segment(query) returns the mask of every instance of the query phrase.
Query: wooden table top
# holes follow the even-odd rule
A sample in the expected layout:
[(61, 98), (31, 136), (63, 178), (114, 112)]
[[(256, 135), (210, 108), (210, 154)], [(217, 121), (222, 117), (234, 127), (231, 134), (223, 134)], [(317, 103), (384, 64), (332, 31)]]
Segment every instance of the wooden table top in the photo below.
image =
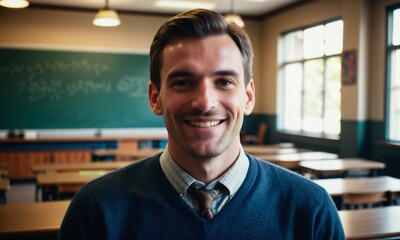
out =
[(332, 196), (339, 196), (351, 193), (370, 193), (385, 192), (389, 191), (394, 192), (400, 192), (400, 179), (387, 176), (379, 176), (375, 177), (351, 178), (342, 178), (322, 179), (312, 180), (316, 183), (326, 189), (328, 193)]
[(56, 233), (58, 232), (63, 218), (70, 201), (53, 201), (51, 202), (30, 203), (20, 204), (12, 204), (0, 205), (0, 236), (11, 235), (21, 234), (44, 233)]
[(50, 173), (40, 174), (36, 175), (36, 179), (38, 187), (39, 186), (47, 186), (65, 184), (73, 184), (82, 185), (90, 181), (107, 173), (107, 171), (80, 171), (78, 172), (70, 172)]
[(307, 161), (314, 160), (312, 161), (322, 160), (337, 159), (339, 155), (325, 152), (314, 151), (310, 151), (308, 152), (302, 152), (287, 154), (280, 154), (272, 155), (268, 154), (264, 155), (256, 155), (257, 157), (261, 159), (278, 165), (284, 167), (291, 169), (294, 168), (298, 168), (301, 161)]
[(311, 151), (306, 149), (300, 148), (286, 148), (274, 147), (258, 145), (254, 145), (256, 146), (245, 146), (244, 145), (243, 150), (248, 153), (256, 156), (263, 155), (268, 155), (287, 154), (292, 154), (304, 152), (308, 152)]
[(385, 164), (380, 162), (367, 160), (360, 158), (343, 158), (341, 159), (330, 160), (310, 161), (304, 161), (300, 162), (300, 167), (303, 169), (315, 172), (325, 172), (325, 173), (342, 171), (355, 170), (362, 170), (381, 169), (385, 168)]
[(325, 152), (313, 151), (309, 151), (307, 152), (301, 152), (295, 153), (285, 154), (267, 155), (269, 154), (263, 155), (257, 155), (257, 157), (261, 158), (261, 159), (273, 162), (296, 162), (312, 160), (326, 160), (337, 159), (339, 155)]
[(104, 170), (108, 171), (113, 170), (124, 167), (132, 163), (128, 161), (120, 162), (107, 161), (103, 161), (101, 162), (79, 163), (53, 163), (41, 164), (33, 165), (32, 170), (33, 171), (35, 175), (39, 173), (50, 172), (66, 172), (86, 170)]
[(243, 149), (253, 150), (262, 149), (274, 149), (281, 148), (279, 149), (288, 148), (295, 148), (295, 145), (292, 143), (275, 143), (277, 144), (272, 144), (256, 145), (246, 144), (242, 145), (243, 147)]
[(354, 210), (343, 210), (339, 211), (339, 216), (340, 216), (347, 240), (358, 239), (387, 238), (392, 237), (396, 237), (400, 236), (400, 206), (388, 206), (386, 207), (381, 207), (368, 209)]

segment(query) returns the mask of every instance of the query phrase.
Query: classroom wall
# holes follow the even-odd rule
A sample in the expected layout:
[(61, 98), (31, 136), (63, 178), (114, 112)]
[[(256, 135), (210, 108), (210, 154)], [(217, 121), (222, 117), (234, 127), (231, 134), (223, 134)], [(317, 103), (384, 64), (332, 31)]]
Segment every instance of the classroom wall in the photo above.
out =
[(349, 86), (342, 86), (343, 103), (342, 106), (342, 119), (349, 120), (365, 120), (369, 119), (383, 121), (384, 117), (385, 56), (386, 26), (386, 6), (399, 2), (398, 0), (382, 0), (378, 1), (372, 0), (322, 0), (311, 2), (268, 18), (263, 21), (262, 32), (263, 45), (262, 72), (263, 79), (262, 88), (267, 91), (261, 100), (263, 107), (258, 113), (269, 114), (277, 114), (277, 76), (278, 42), (279, 36), (282, 32), (313, 24), (337, 17), (342, 17), (344, 21), (344, 38), (343, 51), (354, 49), (358, 50), (358, 73), (357, 84)]
[[(143, 53), (147, 54), (154, 36), (159, 27), (167, 20), (168, 16), (160, 16), (154, 15), (119, 13), (122, 25), (112, 28), (105, 28), (94, 26), (92, 20), (96, 12), (87, 10), (85, 11), (36, 8), (29, 8), (17, 10), (13, 9), (9, 9), (0, 7), (0, 28), (3, 32), (0, 35), (0, 47), (11, 47), (35, 49), (77, 50), (81, 52), (90, 52)], [(255, 54), (254, 63), (254, 77), (257, 86), (260, 79), (260, 66), (261, 38), (260, 31), (261, 21), (251, 20), (245, 20), (246, 28), (252, 41)]]
[[(0, 8), (0, 28), (3, 34), (0, 35), (0, 46), (53, 49), (54, 48), (64, 50), (72, 49), (101, 51), (132, 52), (148, 53), (154, 35), (160, 26), (165, 22), (168, 17), (164, 16), (131, 14), (119, 14), (122, 22), (120, 26), (112, 28), (105, 28), (94, 26), (92, 20), (96, 12), (86, 11), (59, 10), (51, 9), (29, 8), (17, 10), (12, 9)], [(261, 23), (260, 21), (245, 19), (246, 29), (252, 41), (255, 54), (254, 65), (254, 71), (255, 79), (260, 79), (259, 61), (261, 49), (260, 40), (261, 36), (259, 30)]]
[[(400, 176), (400, 153), (398, 149), (384, 147), (378, 143), (385, 139), (384, 126), (385, 75), (386, 7), (400, 1), (396, 0), (384, 0), (380, 1), (370, 0), (321, 0), (310, 2), (267, 18), (263, 20), (262, 30), (263, 53), (261, 66), (263, 79), (261, 87), (265, 93), (261, 98), (262, 109), (257, 109), (257, 113), (250, 118), (246, 118), (245, 127), (255, 133), (258, 122), (263, 121), (268, 123), (269, 127), (266, 142), (290, 141), (295, 142), (298, 146), (337, 153), (342, 157), (363, 157), (385, 162), (389, 166), (387, 171), (393, 176)], [(341, 17), (344, 21), (343, 51), (356, 49), (357, 55), (357, 78), (355, 84), (342, 86), (341, 133), (338, 139), (323, 139), (316, 137), (309, 137), (299, 136), (282, 133), (277, 129), (278, 113), (277, 95), (279, 90), (278, 67), (279, 36), (283, 32), (314, 24), (331, 19)]]
[[(252, 41), (255, 55), (254, 64), (254, 77), (256, 88), (256, 105), (253, 114), (246, 119), (244, 128), (250, 132), (255, 132), (260, 121), (268, 122), (269, 129), (265, 143), (281, 141), (292, 141), (303, 147), (339, 153), (342, 157), (361, 156), (383, 161), (387, 159), (400, 159), (398, 151), (387, 150), (377, 145), (378, 141), (384, 139), (385, 56), (386, 26), (386, 6), (400, 1), (398, 0), (317, 0), (307, 2), (296, 7), (268, 16), (262, 20), (253, 20), (245, 19), (246, 29)], [(278, 81), (277, 76), (278, 45), (279, 35), (283, 32), (341, 16), (344, 21), (344, 50), (356, 49), (359, 62), (356, 84), (342, 87), (342, 133), (339, 139), (324, 139), (293, 136), (277, 131), (277, 99)], [(115, 28), (101, 28), (93, 26), (91, 22), (96, 11), (78, 11), (31, 8), (16, 10), (0, 8), (0, 46), (31, 48), (58, 49), (66, 50), (73, 49), (92, 51), (141, 52), (147, 53), (156, 30), (168, 18), (164, 16), (130, 14), (120, 14), (122, 25)]]
[(64, 49), (81, 49), (107, 51), (133, 51), (148, 52), (153, 37), (158, 27), (167, 19), (164, 17), (154, 17), (139, 15), (132, 15), (120, 14), (122, 23), (119, 27), (111, 28), (102, 28), (94, 26), (92, 22), (95, 12), (85, 11), (70, 11), (29, 8), (17, 10), (12, 9), (0, 8), (0, 27), (5, 34), (1, 34), (0, 39), (0, 45), (5, 45), (27, 47), (51, 48)]

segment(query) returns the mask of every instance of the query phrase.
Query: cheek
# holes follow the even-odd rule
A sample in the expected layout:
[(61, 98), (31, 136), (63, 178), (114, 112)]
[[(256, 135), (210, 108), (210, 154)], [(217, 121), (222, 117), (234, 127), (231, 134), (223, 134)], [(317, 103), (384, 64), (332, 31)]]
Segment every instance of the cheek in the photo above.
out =
[(223, 97), (221, 101), (222, 101), (224, 108), (234, 116), (235, 116), (238, 118), (239, 116), (244, 114), (246, 106), (246, 99), (244, 94), (238, 94), (234, 96), (231, 96), (233, 95)]
[(176, 112), (177, 112), (185, 105), (189, 98), (182, 95), (175, 94), (171, 92), (164, 92), (164, 93), (160, 95), (160, 99), (161, 103), (164, 107), (164, 110), (168, 112), (173, 114)]

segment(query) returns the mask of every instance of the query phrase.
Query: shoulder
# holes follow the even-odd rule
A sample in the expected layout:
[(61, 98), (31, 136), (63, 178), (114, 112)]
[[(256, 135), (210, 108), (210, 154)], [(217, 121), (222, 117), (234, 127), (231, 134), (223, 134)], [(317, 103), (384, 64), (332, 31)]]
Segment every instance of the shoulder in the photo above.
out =
[[(124, 195), (128, 192), (137, 191), (144, 191), (146, 187), (148, 187), (151, 182), (162, 177), (162, 171), (159, 162), (159, 154), (154, 156), (131, 164), (127, 166), (106, 174), (83, 185), (76, 195), (86, 195), (90, 198), (99, 198), (97, 199), (105, 198), (109, 196)], [(149, 184), (142, 184), (144, 183), (149, 183)]]
[(249, 159), (250, 163), (249, 174), (253, 174), (257, 173), (258, 181), (261, 181), (263, 186), (268, 190), (268, 194), (272, 193), (277, 194), (282, 197), (296, 197), (297, 200), (302, 201), (315, 201), (316, 198), (321, 204), (324, 204), (320, 200), (328, 196), (325, 190), (320, 186), (309, 179), (304, 177), (297, 173), (270, 163), (259, 159), (251, 155), (247, 155)]

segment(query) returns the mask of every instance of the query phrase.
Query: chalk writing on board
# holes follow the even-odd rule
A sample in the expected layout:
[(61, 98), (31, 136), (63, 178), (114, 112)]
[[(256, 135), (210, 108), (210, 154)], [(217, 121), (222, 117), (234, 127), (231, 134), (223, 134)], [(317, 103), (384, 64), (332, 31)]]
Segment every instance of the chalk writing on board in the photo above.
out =
[(117, 89), (122, 92), (126, 92), (130, 95), (129, 96), (134, 98), (137, 97), (146, 97), (147, 95), (147, 91), (148, 81), (142, 77), (134, 76), (130, 76), (124, 75), (117, 84)]
[[(18, 84), (18, 91), (26, 95), (29, 101), (32, 102), (48, 100), (53, 101), (59, 101), (65, 98), (75, 96), (79, 94), (83, 95), (96, 94), (104, 94), (112, 92), (114, 90), (121, 92), (132, 98), (138, 98), (147, 97), (147, 82), (143, 77), (128, 75), (123, 75), (119, 78), (107, 79), (106, 75), (107, 71), (111, 71), (110, 66), (106, 63), (99, 61), (90, 61), (86, 59), (76, 60), (45, 60), (38, 62), (31, 63), (23, 62), (18, 63), (12, 62), (6, 65), (0, 66), (0, 74), (6, 74), (12, 76), (22, 76), (23, 78)], [(64, 76), (71, 76), (72, 73), (73, 78)]]
[(109, 70), (109, 66), (105, 63), (98, 61), (90, 61), (86, 59), (81, 59), (79, 60), (44, 60), (41, 62), (37, 62), (28, 64), (24, 62), (17, 63), (13, 62), (6, 66), (1, 66), (0, 71), (2, 73), (6, 73), (11, 75), (20, 74), (27, 74), (28, 79), (32, 79), (40, 75), (48, 73), (60, 73), (64, 72), (75, 73), (79, 73), (83, 72), (93, 74), (96, 76), (100, 76), (100, 74)]
[(85, 94), (95, 93), (96, 94), (110, 92), (112, 89), (112, 85), (110, 82), (102, 81), (96, 81), (89, 79), (78, 79), (77, 81), (66, 85), (66, 89), (68, 93), (68, 94), (72, 96), (80, 93)]
[(50, 99), (48, 100), (58, 101), (60, 100), (63, 94), (62, 86), (62, 82), (60, 80), (54, 79), (51, 81), (38, 80), (36, 81), (21, 81), (19, 84), (19, 92), (26, 92), (28, 93), (28, 97), (30, 102), (35, 102), (45, 98)]
[(78, 94), (98, 94), (107, 93), (112, 91), (112, 83), (105, 81), (95, 81), (91, 79), (79, 79), (75, 81), (66, 84), (62, 81), (58, 79), (42, 80), (44, 79), (38, 80), (37, 79), (34, 81), (21, 81), (18, 86), (19, 92), (28, 94), (28, 98), (30, 102), (35, 102), (43, 99), (55, 101), (60, 101), (63, 97), (74, 96)]

